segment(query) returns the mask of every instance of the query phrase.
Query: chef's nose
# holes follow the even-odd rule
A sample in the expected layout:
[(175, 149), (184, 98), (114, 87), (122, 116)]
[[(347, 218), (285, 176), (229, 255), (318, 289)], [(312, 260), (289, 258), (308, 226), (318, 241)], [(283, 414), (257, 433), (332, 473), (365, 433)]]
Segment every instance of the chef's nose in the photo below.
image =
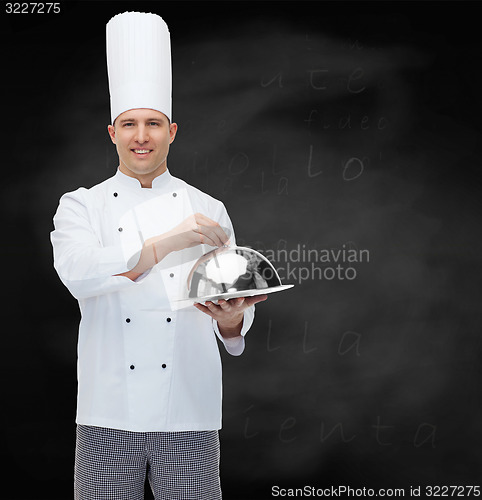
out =
[(141, 144), (148, 141), (149, 140), (147, 128), (143, 125), (142, 124), (138, 126), (137, 131), (136, 141)]

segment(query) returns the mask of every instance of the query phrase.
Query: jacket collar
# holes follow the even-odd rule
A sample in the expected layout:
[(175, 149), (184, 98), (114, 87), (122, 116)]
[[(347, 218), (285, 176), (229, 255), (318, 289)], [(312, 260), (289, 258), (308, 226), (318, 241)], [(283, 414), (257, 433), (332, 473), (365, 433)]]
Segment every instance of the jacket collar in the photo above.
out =
[[(143, 189), (139, 181), (135, 178), (127, 175), (121, 172), (118, 168), (114, 178), (124, 186), (129, 188), (138, 190)], [(160, 175), (154, 178), (152, 182), (152, 189), (161, 189), (166, 187), (169, 183), (172, 177), (168, 169)]]

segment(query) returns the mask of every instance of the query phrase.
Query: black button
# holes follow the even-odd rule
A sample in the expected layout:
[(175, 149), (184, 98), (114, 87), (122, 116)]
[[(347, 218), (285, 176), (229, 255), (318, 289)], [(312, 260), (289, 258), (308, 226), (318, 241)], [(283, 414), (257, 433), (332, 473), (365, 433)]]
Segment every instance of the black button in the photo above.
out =
[(168, 366), (166, 364), (162, 364), (162, 368), (164, 369)]
[(171, 318), (169, 316), (166, 320), (167, 322), (171, 322)]
[(174, 277), (174, 273), (170, 273), (170, 276), (171, 278)]
[(116, 193), (115, 191), (113, 194), (114, 197), (117, 197), (118, 195), (117, 191)]
[(173, 197), (176, 197), (177, 195), (177, 193), (173, 193)]
[(135, 369), (135, 366), (134, 365), (130, 365), (130, 369), (133, 370)]
[(130, 321), (130, 318), (126, 318), (125, 322), (126, 320), (126, 323), (130, 323), (131, 319)]
[(118, 229), (119, 232), (122, 232), (123, 230), (122, 226), (121, 228), (120, 226)]

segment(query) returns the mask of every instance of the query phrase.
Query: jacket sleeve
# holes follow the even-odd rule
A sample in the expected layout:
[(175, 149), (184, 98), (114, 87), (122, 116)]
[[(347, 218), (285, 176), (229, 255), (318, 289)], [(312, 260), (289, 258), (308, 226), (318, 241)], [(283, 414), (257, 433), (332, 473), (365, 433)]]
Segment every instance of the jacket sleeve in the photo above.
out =
[[(217, 336), (224, 345), (228, 353), (234, 356), (238, 356), (242, 354), (245, 348), (245, 335), (253, 324), (255, 313), (255, 305), (246, 308), (244, 312), (243, 324), (240, 336), (233, 339), (224, 339), (220, 333), (217, 321), (213, 320), (213, 327)], [(220, 213), (216, 219), (221, 227), (229, 230), (230, 246), (236, 245), (235, 235), (232, 223), (226, 210), (224, 204), (220, 203)]]
[(53, 220), (55, 229), (51, 232), (51, 241), (53, 248), (54, 266), (61, 280), (75, 298), (82, 299), (113, 292), (129, 287), (136, 286), (135, 282), (124, 276), (114, 276), (128, 271), (122, 245), (114, 246), (102, 246), (89, 218), (88, 208), (86, 202), (87, 189), (80, 188), (73, 192), (63, 195)]

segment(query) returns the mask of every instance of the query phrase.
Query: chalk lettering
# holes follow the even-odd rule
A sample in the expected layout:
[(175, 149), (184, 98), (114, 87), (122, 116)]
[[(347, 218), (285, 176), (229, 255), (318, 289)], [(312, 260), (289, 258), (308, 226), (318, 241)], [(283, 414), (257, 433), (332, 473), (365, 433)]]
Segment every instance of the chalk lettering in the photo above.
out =
[(378, 121), (378, 125), (377, 126), (379, 130), (381, 130), (385, 129), (388, 125), (388, 120), (384, 117), (380, 117)]
[(363, 92), (366, 88), (365, 86), (361, 86), (361, 88), (359, 83), (356, 83), (357, 81), (363, 78), (364, 72), (362, 68), (358, 67), (351, 73), (348, 79), (347, 88), (347, 89), (350, 93), (357, 94)]
[(268, 82), (261, 81), (261, 87), (265, 88), (272, 84), (274, 81), (278, 80), (278, 84), (279, 88), (283, 88), (282, 77), (282, 71), (281, 71), (275, 75), (272, 79), (267, 81)]
[(313, 149), (313, 145), (310, 145), (310, 149), (308, 163), (308, 177), (311, 178), (316, 177), (322, 173), (322, 170), (317, 171), (319, 172), (312, 173), (312, 159)]
[(389, 429), (394, 427), (395, 426), (380, 425), (380, 416), (377, 416), (377, 424), (371, 427), (376, 429), (376, 439), (377, 443), (381, 446), (387, 446), (393, 444), (390, 442), (382, 442), (380, 438), (380, 430), (383, 429)]
[(322, 420), (320, 427), (320, 442), (323, 443), (338, 429), (339, 429), (342, 442), (346, 443), (351, 441), (355, 439), (356, 435), (351, 436), (350, 438), (346, 438), (344, 434), (343, 427), (342, 423), (340, 422), (335, 425), (325, 436), (324, 432), (325, 428), (325, 424)]
[(360, 43), (358, 39), (356, 39), (353, 43), (350, 38), (349, 40), (348, 38), (348, 45), (350, 50), (362, 50), (363, 46)]
[(318, 114), (318, 111), (316, 109), (312, 109), (310, 112), (310, 114), (308, 120), (304, 120), (307, 124), (308, 122), (308, 129), (309, 127), (310, 129), (311, 123), (315, 121), (312, 117), (315, 113)]
[(275, 143), (273, 146), (273, 150), (272, 169), (272, 173), (273, 175), (277, 175), (281, 172), (277, 172), (275, 168), (277, 156), (277, 146)]
[(289, 443), (294, 441), (298, 437), (294, 436), (289, 438), (285, 438), (283, 434), (284, 431), (292, 429), (296, 424), (296, 420), (294, 417), (290, 417), (283, 421), (280, 427), (279, 434), (279, 440), (284, 443)]
[(283, 194), (284, 191), (285, 195), (288, 195), (288, 178), (286, 177), (281, 177), (278, 182), (278, 189), (277, 194), (279, 195)]
[(325, 90), (328, 88), (324, 85), (316, 85), (314, 79), (315, 81), (315, 75), (326, 74), (330, 70), (326, 69), (319, 69), (317, 70), (309, 70), (308, 72), (310, 76), (309, 82), (311, 87), (316, 90)]
[(346, 128), (351, 129), (351, 115), (349, 114), (345, 117), (341, 117), (339, 120), (339, 129), (341, 130)]
[[(231, 159), (228, 166), (228, 170), (231, 175), (240, 175), (248, 169), (249, 165), (249, 157), (245, 153), (241, 152), (237, 152)], [(237, 167), (236, 164), (240, 164)]]
[[(434, 441), (435, 437), (436, 426), (428, 423), (421, 423), (417, 429), (414, 439), (414, 446), (418, 448), (428, 441), (431, 440), (431, 447), (435, 449), (435, 445)], [(421, 432), (423, 428), (428, 428), (429, 434), (423, 439), (419, 441)]]
[(265, 173), (263, 169), (261, 172), (261, 194), (265, 194), (267, 192), (264, 188), (264, 183)]
[(317, 350), (317, 347), (312, 347), (311, 349), (307, 349), (307, 345), (308, 325), (308, 321), (305, 321), (304, 335), (303, 340), (303, 353), (305, 353), (306, 354), (314, 351)]
[(268, 324), (267, 343), (267, 350), (268, 352), (272, 352), (276, 350), (280, 349), (281, 346), (271, 347), (270, 342), (272, 326), (272, 321), (270, 318)]
[(277, 243), (277, 250), (282, 250), (282, 249), (286, 250), (287, 248), (287, 240), (282, 238), (280, 238)]
[[(352, 157), (347, 161), (343, 167), (343, 180), (347, 181), (351, 181), (356, 179), (362, 175), (364, 168), (363, 161), (356, 157)], [(347, 173), (350, 168), (353, 173), (350, 175)]]
[[(359, 348), (360, 344), (361, 334), (353, 331), (344, 332), (339, 344), (338, 349), (338, 354), (341, 356), (345, 355), (349, 351), (354, 348), (355, 350), (356, 356), (360, 356)], [(350, 343), (347, 348), (342, 348), (346, 338), (351, 338)]]

